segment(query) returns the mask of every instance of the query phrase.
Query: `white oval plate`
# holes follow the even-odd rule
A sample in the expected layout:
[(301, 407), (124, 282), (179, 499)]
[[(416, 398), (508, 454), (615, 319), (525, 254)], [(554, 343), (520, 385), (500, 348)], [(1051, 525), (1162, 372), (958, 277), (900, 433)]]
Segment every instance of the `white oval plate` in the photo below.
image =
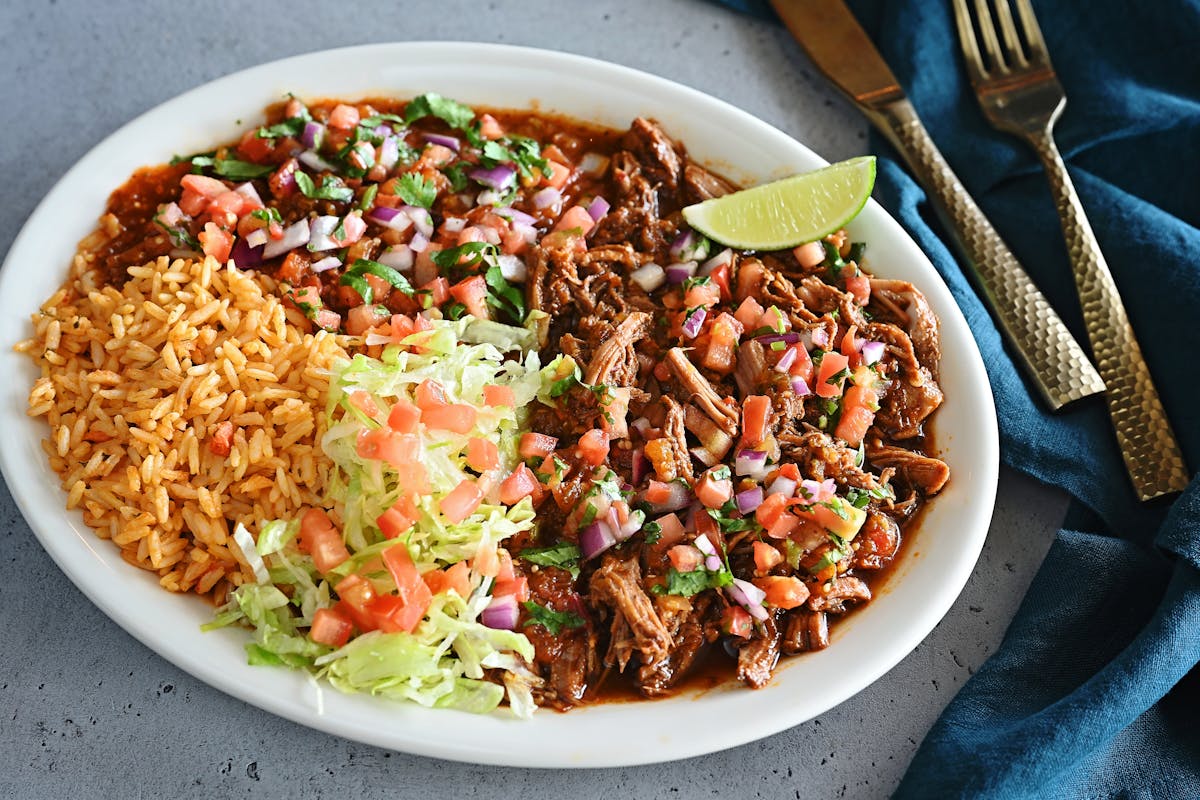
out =
[(545, 710), (523, 723), (503, 713), (479, 717), (324, 690), (319, 696), (304, 673), (246, 665), (241, 630), (200, 633), (212, 610), (194, 597), (166, 594), (152, 574), (133, 569), (64, 506), (65, 497), (38, 444), (48, 433), (43, 422), (25, 416), (27, 393), (37, 373), (29, 358), (12, 352), (12, 344), (30, 335), (29, 316), (63, 282), (77, 242), (92, 230), (109, 194), (137, 168), (228, 141), (261, 117), (263, 108), (289, 91), (303, 97), (411, 96), (433, 90), (469, 104), (542, 109), (623, 129), (638, 114), (655, 117), (698, 158), (737, 180), (755, 182), (824, 166), (825, 161), (790, 137), (728, 104), (658, 77), (591, 59), (542, 50), (468, 43), (408, 43), (354, 47), (295, 57), (239, 72), (186, 93), (142, 115), (103, 141), (66, 174), (37, 208), (14, 243), (0, 275), (0, 374), (11, 376), (0, 387), (0, 426), (6, 434), (0, 462), (9, 488), (41, 543), (70, 579), (111, 618), (158, 654), (211, 685), (254, 705), (313, 728), (400, 751), (470, 762), (554, 768), (632, 765), (695, 756), (759, 739), (811, 719), (864, 689), (912, 651), (946, 613), (970, 575), (989, 527), (997, 480), (998, 446), (995, 411), (982, 361), (965, 320), (929, 261), (895, 221), (872, 199), (851, 227), (856, 238), (869, 242), (872, 269), (884, 276), (909, 280), (924, 291), (943, 326), (942, 384), (948, 399), (937, 415), (937, 445), (953, 469), (951, 483), (932, 505), (884, 593), (835, 629), (831, 648), (784, 661), (771, 685), (756, 692), (734, 685), (653, 702), (604, 704), (563, 714)]

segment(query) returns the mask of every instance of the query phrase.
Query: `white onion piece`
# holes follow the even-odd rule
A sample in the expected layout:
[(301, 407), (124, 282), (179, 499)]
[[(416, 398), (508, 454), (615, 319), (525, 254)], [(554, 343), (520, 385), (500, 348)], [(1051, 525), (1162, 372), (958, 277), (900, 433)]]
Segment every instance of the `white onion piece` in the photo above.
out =
[(630, 278), (642, 288), (645, 292), (649, 293), (661, 287), (666, 281), (666, 271), (659, 265), (651, 262), (640, 267), (630, 274)]
[(414, 255), (412, 249), (407, 245), (398, 245), (389, 248), (380, 254), (376, 260), (380, 263), (402, 272), (406, 272), (412, 269), (414, 262)]
[(609, 161), (608, 157), (592, 152), (588, 152), (582, 157), (579, 164), (579, 168), (582, 172), (594, 175), (600, 174), (607, 168)]
[(239, 195), (253, 202), (257, 207), (262, 208), (264, 204), (260, 196), (252, 183), (248, 181), (235, 188), (234, 192)]
[(408, 246), (413, 252), (418, 253), (423, 252), (429, 247), (429, 239), (419, 231), (414, 234)]
[(767, 488), (767, 494), (781, 494), (788, 497), (792, 496), (795, 492), (797, 487), (797, 482), (780, 474)]
[(280, 239), (268, 242), (264, 248), (263, 259), (271, 259), (300, 246), (306, 245), (310, 240), (311, 235), (309, 221), (305, 218), (288, 227)]
[(245, 238), (247, 245), (253, 248), (264, 246), (269, 241), (268, 232), (264, 227), (251, 231)]
[(300, 162), (311, 169), (321, 172), (336, 172), (336, 167), (332, 164), (324, 159), (313, 150), (306, 150), (297, 157)]
[(727, 248), (706, 261), (699, 267), (698, 274), (702, 276), (708, 276), (717, 268), (727, 264), (732, 265), (733, 257), (733, 251)]
[(313, 219), (310, 224), (310, 238), (308, 244), (309, 252), (319, 252), (339, 248), (338, 243), (333, 240), (331, 235), (338, 225), (340, 221), (339, 217), (326, 215)]
[(516, 256), (507, 254), (496, 257), (496, 261), (504, 278), (509, 281), (513, 282), (522, 283), (526, 281), (528, 273), (527, 266), (523, 260)]
[(317, 273), (340, 267), (342, 264), (341, 260), (335, 256), (329, 256), (312, 264), (311, 269), (314, 273)]
[(463, 218), (452, 217), (448, 217), (444, 219), (442, 226), (446, 232), (455, 233), (461, 232), (467, 225), (467, 220)]

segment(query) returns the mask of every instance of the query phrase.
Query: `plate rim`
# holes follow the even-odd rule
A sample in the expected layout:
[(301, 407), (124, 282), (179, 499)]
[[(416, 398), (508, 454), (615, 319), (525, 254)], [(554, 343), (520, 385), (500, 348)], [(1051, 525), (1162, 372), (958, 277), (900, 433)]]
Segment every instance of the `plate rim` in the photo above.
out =
[[(19, 470), (24, 464), (16, 447), (0, 448), (0, 471), (22, 515), (43, 548), (83, 594), (121, 628), (158, 655), (219, 691), (302, 725), (393, 750), (472, 763), (546, 768), (631, 766), (687, 758), (741, 745), (798, 725), (856, 695), (909, 655), (944, 617), (965, 586), (978, 559), (990, 524), (998, 482), (999, 444), (995, 409), (981, 355), (961, 312), (951, 298), (949, 306), (939, 311), (944, 333), (948, 318), (956, 333), (966, 332), (960, 367), (985, 382), (976, 402), (980, 403), (979, 474), (971, 476), (980, 497), (964, 527), (974, 532), (969, 545), (960, 551), (944, 587), (919, 614), (920, 622), (898, 635), (888, 652), (900, 655), (881, 659), (823, 702), (823, 710), (797, 717), (778, 712), (759, 725), (742, 725), (733, 732), (679, 739), (666, 743), (664, 752), (622, 752), (591, 758), (585, 755), (544, 759), (536, 753), (514, 759), (511, 751), (490, 749), (475, 742), (427, 742), (417, 738), (373, 733), (358, 726), (364, 715), (348, 701), (345, 716), (314, 715), (309, 702), (264, 695), (230, 682), (229, 677), (150, 635), (145, 621), (105, 592), (100, 569), (108, 560), (95, 549), (98, 538), (54, 536), (49, 517), (80, 514), (66, 511), (64, 502), (48, 510), (35, 505), (31, 486)], [(532, 47), (461, 41), (381, 42), (314, 51), (250, 66), (206, 82), (144, 111), (98, 142), (55, 182), (21, 227), (0, 268), (0, 298), (7, 298), (18, 277), (15, 262), (36, 246), (36, 223), (44, 218), (98, 156), (172, 107), (181, 107), (203, 94), (313, 61), (397, 53), (414, 56), (472, 51), (505, 58), (566, 65), (580, 70), (601, 73), (661, 93), (672, 94), (738, 120), (775, 144), (825, 163), (804, 144), (753, 115), (725, 101), (678, 82), (629, 67), (586, 56)], [(867, 205), (871, 214), (896, 227), (909, 253), (937, 282), (920, 288), (944, 304), (950, 292), (930, 261), (896, 219), (872, 198)], [(18, 323), (4, 322), (1, 331), (29, 333), (27, 317), (37, 306), (18, 313)], [(590, 713), (599, 718), (623, 703), (573, 711), (569, 719)], [(480, 727), (492, 732), (501, 715), (481, 719)], [(65, 500), (65, 494), (55, 480), (49, 490)], [(2, 358), (28, 360), (9, 348)], [(18, 416), (13, 409), (3, 408), (6, 420)], [(39, 449), (42, 470), (53, 476)], [(25, 417), (29, 425), (44, 426), (44, 421)], [(373, 715), (375, 704), (388, 704), (387, 700), (371, 700)], [(675, 701), (655, 701), (657, 707)], [(406, 718), (411, 708), (396, 714)]]

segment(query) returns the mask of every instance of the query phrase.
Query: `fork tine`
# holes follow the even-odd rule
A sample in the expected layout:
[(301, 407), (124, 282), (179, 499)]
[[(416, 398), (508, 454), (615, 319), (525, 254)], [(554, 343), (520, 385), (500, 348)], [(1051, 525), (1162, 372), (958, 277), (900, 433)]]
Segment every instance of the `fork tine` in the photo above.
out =
[(966, 0), (953, 0), (957, 27), (969, 79), (974, 85), (983, 82), (987, 77), (985, 68), (978, 47), (973, 28), (969, 9)]
[(1027, 65), (1027, 61), (1023, 52), (1021, 44), (1017, 34), (1008, 0), (994, 0), (995, 10), (1009, 63), (1015, 67), (1023, 67)]
[(1029, 0), (1016, 0), (1018, 12), (1021, 19), (1025, 39), (1028, 45), (1028, 59), (1031, 64), (1040, 66), (1049, 65), (1050, 60), (1043, 36)]
[(1002, 55), (992, 18), (988, 5), (987, 0), (975, 0), (975, 8), (979, 27), (983, 40), (984, 49), (992, 66), (992, 72), (1005, 74), (1009, 72), (1008, 66)]

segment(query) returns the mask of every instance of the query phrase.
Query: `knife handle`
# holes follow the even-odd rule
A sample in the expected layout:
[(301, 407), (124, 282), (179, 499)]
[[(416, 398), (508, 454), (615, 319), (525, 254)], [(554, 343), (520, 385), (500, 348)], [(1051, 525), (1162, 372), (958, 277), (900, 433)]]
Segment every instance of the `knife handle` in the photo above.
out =
[(899, 99), (869, 110), (868, 116), (896, 148), (929, 194), (941, 219), (953, 235), (974, 274), (983, 295), (1002, 331), (1016, 350), (1035, 386), (1053, 411), (1073, 401), (1104, 391), (1106, 386), (1088, 356), (981, 211), (943, 157), (907, 99)]

